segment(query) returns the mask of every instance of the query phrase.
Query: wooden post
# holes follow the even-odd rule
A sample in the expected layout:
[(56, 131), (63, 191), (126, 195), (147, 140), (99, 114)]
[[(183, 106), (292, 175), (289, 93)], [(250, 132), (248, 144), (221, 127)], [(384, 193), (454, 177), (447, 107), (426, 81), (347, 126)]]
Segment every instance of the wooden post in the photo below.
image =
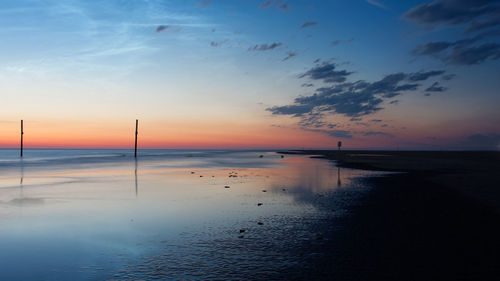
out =
[(24, 135), (23, 128), (23, 120), (21, 120), (21, 132), (20, 147), (20, 157), (23, 157), (23, 133)]
[(135, 138), (135, 144), (134, 157), (137, 157), (137, 144), (138, 128), (138, 119), (136, 119), (136, 123)]

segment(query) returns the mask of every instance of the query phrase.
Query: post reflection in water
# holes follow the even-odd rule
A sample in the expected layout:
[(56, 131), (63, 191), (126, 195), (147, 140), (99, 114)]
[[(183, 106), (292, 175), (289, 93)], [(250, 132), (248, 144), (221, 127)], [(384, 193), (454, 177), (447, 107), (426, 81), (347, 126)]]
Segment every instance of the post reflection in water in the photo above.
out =
[(337, 184), (338, 187), (341, 187), (341, 178), (340, 171), (340, 167), (337, 167), (338, 175), (337, 174), (338, 179)]
[(137, 158), (135, 158), (135, 167), (134, 171), (135, 179), (135, 194), (137, 198), (138, 195), (138, 184), (137, 173), (137, 169), (138, 165)]
[(24, 165), (22, 157), (20, 160), (20, 198), (22, 199), (24, 197), (23, 190), (24, 172)]

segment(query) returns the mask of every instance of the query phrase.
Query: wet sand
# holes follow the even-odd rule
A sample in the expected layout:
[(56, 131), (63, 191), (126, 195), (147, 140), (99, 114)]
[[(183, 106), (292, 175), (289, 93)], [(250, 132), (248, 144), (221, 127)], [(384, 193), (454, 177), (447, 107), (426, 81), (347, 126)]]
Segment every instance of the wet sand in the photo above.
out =
[(500, 194), (498, 179), (500, 152), (408, 152), (372, 151), (318, 151), (294, 151), (286, 153), (308, 154), (323, 158), (337, 160), (340, 167), (405, 172), (378, 177), (364, 179), (374, 186), (357, 204), (351, 207), (350, 215), (333, 223), (341, 227), (330, 230), (325, 242), (315, 250), (328, 253), (327, 257), (309, 260), (310, 272), (298, 270), (290, 275), (297, 279), (313, 275), (314, 279), (335, 280), (497, 280), (500, 273)]

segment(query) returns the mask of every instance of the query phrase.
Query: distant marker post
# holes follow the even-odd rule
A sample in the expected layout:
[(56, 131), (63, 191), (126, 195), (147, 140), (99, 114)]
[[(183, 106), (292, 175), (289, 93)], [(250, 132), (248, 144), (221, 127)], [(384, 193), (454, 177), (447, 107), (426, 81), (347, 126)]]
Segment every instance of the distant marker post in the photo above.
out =
[(134, 156), (136, 159), (137, 155), (137, 145), (138, 129), (138, 119), (136, 119), (136, 123), (135, 136), (135, 143)]
[(338, 141), (338, 150), (339, 152), (342, 145), (342, 142), (340, 141)]
[(20, 157), (23, 157), (23, 133), (24, 135), (23, 128), (23, 121), (22, 119), (20, 124), (21, 126), (21, 130), (20, 145)]

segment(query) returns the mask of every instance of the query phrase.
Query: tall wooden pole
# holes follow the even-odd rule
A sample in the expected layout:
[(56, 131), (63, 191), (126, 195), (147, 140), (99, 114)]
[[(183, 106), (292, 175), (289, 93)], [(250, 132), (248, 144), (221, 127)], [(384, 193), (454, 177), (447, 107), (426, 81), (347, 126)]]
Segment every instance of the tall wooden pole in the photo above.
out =
[(136, 123), (135, 138), (135, 144), (134, 157), (137, 157), (137, 144), (138, 128), (138, 119), (136, 119)]
[(21, 120), (21, 132), (20, 147), (20, 157), (23, 157), (23, 133), (24, 135), (23, 128), (23, 120)]

